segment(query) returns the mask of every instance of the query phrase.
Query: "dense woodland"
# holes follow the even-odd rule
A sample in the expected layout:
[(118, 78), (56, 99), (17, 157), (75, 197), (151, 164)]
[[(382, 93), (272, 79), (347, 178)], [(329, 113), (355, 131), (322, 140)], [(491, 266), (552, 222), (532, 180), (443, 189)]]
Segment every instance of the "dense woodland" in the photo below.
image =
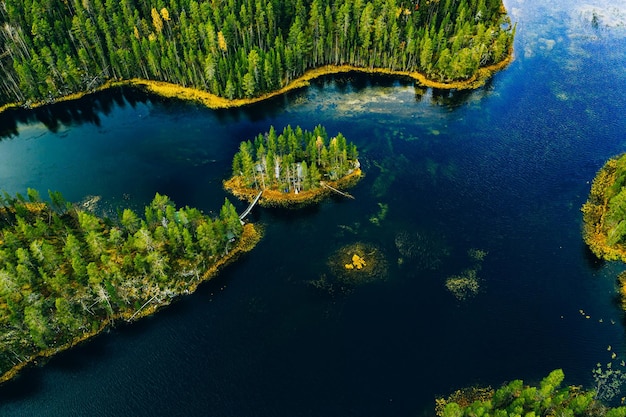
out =
[(123, 317), (130, 320), (143, 309), (166, 303), (173, 297), (187, 292), (191, 285), (200, 281), (206, 271), (232, 249), (242, 234), (242, 226), (234, 207), (226, 200), (217, 219), (212, 219), (193, 208), (177, 208), (167, 197), (157, 194), (142, 216), (128, 209), (122, 211), (118, 220), (100, 218), (65, 201), (59, 192), (50, 192), (50, 203), (44, 203), (36, 191), (29, 189), (27, 198), (4, 195), (0, 200), (0, 322), (3, 330), (0, 334), (0, 375), (41, 350), (52, 349), (96, 331), (107, 318)]
[(618, 157), (610, 159), (597, 174), (593, 182), (588, 200), (582, 208), (584, 215), (584, 237), (591, 250), (599, 257), (609, 260), (621, 259), (626, 262), (626, 153)]
[(278, 89), (311, 68), (327, 65), (349, 64), (361, 67), (375, 67), (420, 72), (431, 78), (443, 81), (467, 79), (480, 67), (503, 60), (510, 47), (514, 29), (504, 11), (501, 0), (138, 0), (0, 0), (0, 104), (48, 101), (75, 92), (89, 91), (109, 80), (137, 78), (166, 81), (207, 91), (226, 98), (252, 97)]
[[(594, 179), (587, 202), (582, 207), (584, 225), (583, 230), (583, 237), (592, 252), (599, 258), (607, 260), (620, 260), (626, 263), (626, 154), (623, 154), (606, 162)], [(618, 290), (621, 297), (622, 307), (626, 310), (626, 271), (618, 275)]]
[(583, 390), (579, 387), (560, 387), (564, 379), (564, 374), (562, 370), (555, 370), (540, 382), (539, 386), (527, 386), (520, 380), (513, 381), (496, 390), (475, 390), (459, 391), (446, 400), (441, 399), (437, 400), (437, 416), (442, 417), (533, 417), (548, 416), (579, 417), (626, 417), (626, 407), (611, 408), (602, 404), (600, 400), (607, 385), (615, 381), (610, 370), (601, 372), (599, 377), (594, 376), (596, 386), (590, 390)]
[(253, 140), (240, 143), (240, 149), (233, 158), (233, 176), (242, 178), (245, 186), (260, 189), (277, 189), (288, 192), (299, 192), (319, 188), (321, 179), (333, 181), (339, 179), (359, 168), (358, 153), (355, 144), (347, 142), (345, 137), (340, 133), (329, 140), (325, 127), (318, 125), (312, 132), (302, 129), (298, 126), (294, 129), (290, 126), (285, 127), (282, 133), (277, 135), (273, 125), (267, 134), (260, 134)]

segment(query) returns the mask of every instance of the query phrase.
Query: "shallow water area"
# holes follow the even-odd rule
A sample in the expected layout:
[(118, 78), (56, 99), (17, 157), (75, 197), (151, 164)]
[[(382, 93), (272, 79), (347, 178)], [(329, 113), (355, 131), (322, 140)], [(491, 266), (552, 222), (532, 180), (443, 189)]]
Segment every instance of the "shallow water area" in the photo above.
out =
[[(94, 210), (113, 215), (119, 207), (141, 207), (158, 192), (169, 195), (176, 203), (215, 211), (227, 196), (220, 183), (230, 176), (231, 159), (240, 142), (274, 127), (323, 124), (331, 136), (340, 131), (357, 145), (366, 176), (350, 191), (355, 201), (335, 195), (317, 206), (296, 210), (255, 208), (249, 219), (265, 226), (265, 236), (256, 248), (192, 295), (134, 325), (119, 324), (89, 343), (54, 357), (44, 366), (27, 369), (15, 380), (0, 387), (1, 416), (118, 415), (305, 416), (432, 416), (434, 398), (469, 385), (495, 385), (518, 377), (533, 384), (554, 368), (563, 368), (567, 383), (591, 386), (595, 363), (619, 365), (626, 356), (623, 314), (615, 295), (615, 278), (625, 265), (596, 261), (581, 241), (581, 208), (595, 173), (607, 159), (626, 150), (625, 87), (624, 2), (591, 1), (581, 5), (559, 0), (550, 4), (526, 0), (505, 2), (517, 27), (515, 61), (476, 92), (447, 92), (422, 89), (404, 80), (351, 74), (315, 80), (310, 87), (244, 109), (212, 111), (196, 105), (149, 96), (132, 89), (114, 90), (34, 112), (8, 112), (0, 117), (0, 189), (24, 193), (28, 187), (61, 191), (68, 200), (83, 201), (98, 195)], [(386, 260), (385, 277), (331, 292), (314, 284), (324, 276), (334, 283), (327, 260), (341, 249), (361, 242), (377, 248)], [(465, 276), (473, 270), (479, 286), (477, 293), (460, 300), (445, 287), (449, 277)], [(594, 10), (603, 24), (591, 25)], [(479, 263), (475, 257), (477, 249), (485, 253)]]

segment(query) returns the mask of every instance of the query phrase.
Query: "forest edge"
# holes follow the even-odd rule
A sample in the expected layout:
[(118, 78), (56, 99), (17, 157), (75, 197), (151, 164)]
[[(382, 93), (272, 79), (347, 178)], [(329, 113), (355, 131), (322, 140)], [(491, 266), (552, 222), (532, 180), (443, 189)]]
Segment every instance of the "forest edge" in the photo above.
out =
[[(62, 345), (45, 349), (29, 357), (17, 364), (0, 376), (0, 384), (4, 383), (14, 378), (24, 369), (32, 365), (38, 365), (40, 360), (48, 359), (60, 352), (67, 350), (89, 340), (93, 337), (99, 334), (114, 324), (116, 320), (122, 320), (126, 322), (132, 322), (151, 315), (160, 309), (170, 304), (175, 299), (181, 297), (179, 296), (171, 299), (167, 299), (162, 302), (150, 304), (133, 313), (125, 312), (111, 316), (102, 321), (96, 330), (88, 331), (68, 342)], [(225, 255), (205, 271), (200, 280), (188, 285), (186, 294), (194, 293), (200, 284), (211, 279), (216, 276), (219, 271), (237, 259), (242, 255), (252, 250), (262, 237), (262, 231), (259, 227), (249, 223), (243, 224), (243, 231), (238, 243)]]
[[(349, 65), (327, 65), (311, 69), (282, 88), (256, 97), (236, 99), (227, 99), (202, 90), (167, 82), (135, 78), (127, 80), (109, 80), (97, 88), (87, 91), (72, 94), (48, 101), (44, 101), (31, 104), (26, 108), (31, 109), (48, 105), (79, 99), (87, 95), (116, 87), (131, 86), (142, 88), (161, 97), (171, 98), (200, 103), (211, 109), (221, 109), (242, 107), (260, 102), (286, 93), (290, 91), (309, 86), (311, 81), (322, 76), (354, 72), (376, 75), (385, 75), (412, 79), (424, 87), (446, 90), (466, 90), (480, 88), (495, 73), (507, 67), (514, 59), (513, 49), (511, 46), (502, 61), (479, 69), (468, 80), (445, 82), (433, 80), (418, 72), (401, 71), (382, 68), (366, 68)], [(13, 108), (20, 108), (25, 106), (19, 103), (12, 103), (0, 107), (0, 113)]]

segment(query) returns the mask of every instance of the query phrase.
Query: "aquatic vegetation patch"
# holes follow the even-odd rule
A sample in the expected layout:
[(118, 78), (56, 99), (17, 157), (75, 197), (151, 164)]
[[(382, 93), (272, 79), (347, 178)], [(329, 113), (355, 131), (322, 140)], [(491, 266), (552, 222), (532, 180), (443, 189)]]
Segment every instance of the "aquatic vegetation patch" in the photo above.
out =
[(380, 226), (382, 221), (386, 218), (388, 210), (388, 204), (380, 203), (379, 201), (378, 205), (379, 207), (379, 211), (374, 215), (369, 218), (369, 221), (373, 224), (377, 226)]
[(101, 200), (101, 196), (86, 196), (80, 204), (80, 207), (85, 210), (92, 212), (93, 212), (97, 209), (98, 204)]
[(387, 262), (383, 253), (377, 246), (367, 243), (357, 242), (343, 247), (336, 251), (328, 260), (328, 265), (331, 271), (338, 281), (351, 285), (358, 285), (376, 281), (385, 280), (387, 277)]
[(484, 260), (488, 253), (489, 252), (480, 249), (472, 248), (468, 250), (468, 256), (472, 259), (476, 261), (481, 262)]
[(446, 279), (445, 286), (458, 300), (463, 301), (478, 294), (480, 287), (480, 282), (475, 269), (464, 270), (463, 274), (451, 276)]
[(317, 279), (308, 281), (307, 284), (323, 293), (333, 297), (337, 295), (347, 295), (353, 292), (356, 286), (344, 283), (338, 280), (333, 276), (326, 273), (322, 273)]
[(320, 275), (316, 280), (307, 281), (310, 286), (332, 296), (339, 294), (346, 295), (352, 292), (359, 286), (375, 282), (387, 280), (388, 274), (388, 265), (386, 257), (380, 248), (373, 244), (361, 242), (356, 242), (342, 247), (337, 250), (328, 258), (327, 263), (328, 270)]
[(457, 166), (452, 162), (438, 162), (431, 159), (427, 158), (424, 164), (424, 168), (430, 178), (435, 185), (439, 179), (452, 180), (454, 179), (458, 172)]
[(386, 166), (375, 161), (372, 163), (380, 170), (380, 174), (376, 178), (372, 187), (372, 191), (375, 197), (382, 197), (387, 194), (388, 189), (395, 180), (395, 174)]
[(430, 158), (427, 158), (425, 163), (426, 167), (426, 170), (432, 179), (436, 178), (439, 165), (438, 163)]
[(346, 235), (345, 234), (357, 235), (359, 232), (361, 226), (360, 222), (356, 222), (351, 225), (340, 225), (336, 226), (341, 230), (335, 235), (339, 237)]
[(472, 248), (467, 251), (468, 257), (475, 263), (472, 267), (465, 270), (461, 274), (449, 276), (446, 280), (445, 283), (446, 288), (460, 301), (464, 301), (477, 295), (480, 289), (482, 280), (478, 277), (478, 273), (482, 268), (482, 264), (488, 252), (480, 249)]
[(596, 0), (593, 4), (583, 3), (575, 9), (574, 13), (578, 13), (580, 19), (583, 19), (587, 25), (596, 30), (600, 28), (626, 28), (626, 5), (622, 2), (613, 2), (606, 0)]
[[(626, 373), (620, 368), (624, 368), (624, 361), (622, 361), (622, 365), (619, 367), (614, 367), (612, 362), (608, 362), (604, 367), (601, 363), (597, 363), (595, 368), (592, 371), (595, 386), (596, 398), (603, 401), (610, 401), (620, 393), (623, 385), (626, 380)], [(616, 355), (614, 352), (611, 357), (615, 359)], [(625, 403), (623, 399), (621, 403)]]
[(450, 254), (450, 249), (446, 242), (444, 237), (437, 233), (426, 231), (411, 232), (407, 231), (401, 231), (395, 235), (394, 242), (398, 251), (401, 256), (398, 261), (399, 264), (403, 264), (408, 260), (412, 265), (419, 270), (436, 270), (440, 268), (444, 261)]
[(384, 197), (387, 193), (389, 189), (396, 180), (397, 174), (405, 170), (410, 164), (409, 160), (404, 155), (401, 154), (385, 157), (383, 162), (373, 161), (373, 165), (377, 167), (381, 173), (377, 176), (371, 189), (374, 196), (378, 198)]

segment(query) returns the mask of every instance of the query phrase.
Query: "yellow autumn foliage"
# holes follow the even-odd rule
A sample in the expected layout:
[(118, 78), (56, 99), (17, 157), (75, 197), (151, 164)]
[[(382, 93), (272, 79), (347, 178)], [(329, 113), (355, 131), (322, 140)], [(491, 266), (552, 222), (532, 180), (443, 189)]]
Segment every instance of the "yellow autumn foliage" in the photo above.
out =
[(343, 285), (355, 285), (387, 279), (387, 261), (383, 252), (377, 247), (368, 243), (358, 242), (341, 247), (328, 258), (328, 265), (335, 279)]
[(218, 31), (217, 36), (218, 34), (218, 45), (221, 50), (225, 52), (227, 51), (227, 45), (226, 40), (224, 36), (222, 31)]
[(361, 270), (362, 268), (366, 266), (366, 264), (363, 258), (356, 254), (354, 254), (351, 259), (352, 262), (344, 265), (345, 269), (352, 270), (356, 268), (357, 270)]
[(363, 258), (362, 258), (356, 254), (354, 254), (352, 258), (352, 262), (355, 267), (360, 270), (361, 269), (365, 266), (366, 266), (366, 264)]
[(159, 13), (156, 9), (157, 8), (152, 8), (151, 13), (153, 24), (157, 33), (161, 32), (163, 28), (163, 22)]

